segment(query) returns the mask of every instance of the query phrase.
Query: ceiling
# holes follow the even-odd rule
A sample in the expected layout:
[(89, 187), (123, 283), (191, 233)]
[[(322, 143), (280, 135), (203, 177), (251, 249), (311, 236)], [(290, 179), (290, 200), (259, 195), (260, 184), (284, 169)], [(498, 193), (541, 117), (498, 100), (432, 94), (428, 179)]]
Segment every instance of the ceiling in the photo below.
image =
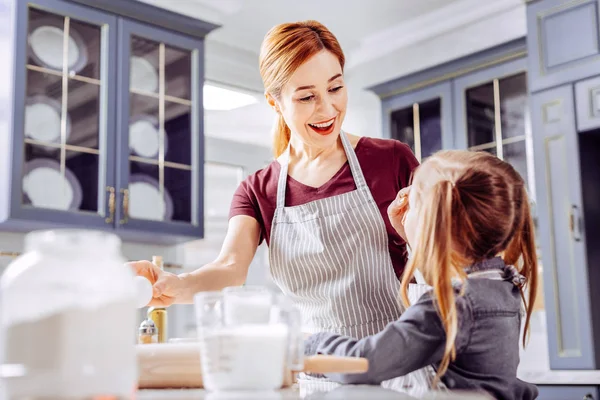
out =
[(292, 22), (309, 19), (315, 19), (327, 26), (337, 37), (346, 53), (359, 46), (362, 39), (379, 31), (423, 15), (437, 8), (450, 4), (457, 0), (374, 0), (368, 1), (330, 0), (305, 0), (301, 1), (279, 0), (211, 0), (195, 0), (197, 2), (213, 9), (223, 7), (223, 2), (231, 6), (223, 12), (220, 22), (223, 26), (212, 33), (210, 39), (256, 53), (266, 32), (273, 26), (285, 22)]
[[(263, 38), (269, 29), (279, 23), (315, 19), (326, 25), (340, 41), (347, 58), (346, 77), (354, 107), (355, 125), (366, 130), (378, 131), (378, 127), (370, 128), (367, 122), (380, 115), (378, 99), (368, 99), (371, 94), (364, 91), (365, 87), (450, 60), (473, 50), (482, 49), (522, 34), (524, 27), (524, 0), (301, 0), (139, 0), (150, 4), (221, 25), (208, 35), (206, 47), (206, 78), (214, 82), (242, 88), (256, 96), (260, 103), (231, 111), (206, 111), (205, 118), (206, 135), (269, 146), (274, 113), (262, 100), (262, 84), (258, 70), (258, 52)], [(503, 19), (488, 24), (488, 19), (503, 13)], [(507, 12), (516, 8), (521, 9), (516, 14)], [(367, 114), (360, 114), (364, 108), (370, 109)], [(468, 26), (478, 27), (469, 31)]]
[(378, 34), (418, 19), (434, 11), (451, 7), (462, 0), (305, 0), (301, 1), (289, 0), (140, 0), (154, 5), (222, 25), (208, 35), (208, 42), (223, 44), (257, 55), (263, 38), (270, 28), (280, 23), (314, 19), (323, 23), (336, 35), (349, 59), (353, 56), (353, 51), (360, 48), (363, 43), (370, 42), (369, 38), (376, 38)]

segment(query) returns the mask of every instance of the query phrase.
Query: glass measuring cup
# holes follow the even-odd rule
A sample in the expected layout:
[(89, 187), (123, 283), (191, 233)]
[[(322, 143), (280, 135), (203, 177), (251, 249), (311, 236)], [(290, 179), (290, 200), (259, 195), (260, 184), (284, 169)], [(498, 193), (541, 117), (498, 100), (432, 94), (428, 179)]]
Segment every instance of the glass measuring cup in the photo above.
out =
[(220, 292), (203, 292), (196, 295), (194, 299), (200, 348), (202, 374), (205, 388), (212, 391), (253, 390), (276, 390), (282, 386), (285, 371), (303, 369), (303, 340), (301, 332), (301, 316), (296, 307), (282, 295), (274, 295), (265, 288), (249, 286), (251, 287), (227, 288)]

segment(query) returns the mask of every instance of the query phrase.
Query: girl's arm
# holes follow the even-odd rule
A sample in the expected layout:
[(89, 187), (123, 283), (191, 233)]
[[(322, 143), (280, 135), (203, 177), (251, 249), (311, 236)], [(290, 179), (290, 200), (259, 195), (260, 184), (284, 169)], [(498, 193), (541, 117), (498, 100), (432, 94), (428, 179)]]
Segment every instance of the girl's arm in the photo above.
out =
[[(304, 352), (308, 355), (321, 354), (367, 358), (369, 362), (369, 371), (362, 374), (327, 374), (328, 378), (341, 383), (352, 384), (378, 384), (383, 381), (407, 374), (428, 365), (440, 362), (443, 355), (446, 337), (433, 302), (428, 292), (414, 305), (408, 308), (398, 321), (388, 324), (385, 329), (375, 335), (364, 338), (360, 340), (325, 332), (314, 334), (306, 340)], [(468, 313), (461, 311), (460, 303), (464, 303), (464, 299), (460, 299), (458, 306), (459, 320), (459, 331), (456, 344), (458, 351), (470, 331)]]

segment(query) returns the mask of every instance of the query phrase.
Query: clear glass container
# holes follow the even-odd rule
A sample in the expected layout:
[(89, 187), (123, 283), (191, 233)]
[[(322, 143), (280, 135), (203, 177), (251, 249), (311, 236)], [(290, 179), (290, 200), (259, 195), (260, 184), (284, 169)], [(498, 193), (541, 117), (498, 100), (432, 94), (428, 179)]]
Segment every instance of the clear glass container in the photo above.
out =
[(302, 370), (304, 359), (303, 338), (301, 332), (301, 316), (297, 308), (282, 295), (276, 296), (264, 288), (247, 286), (239, 288), (228, 288), (220, 292), (200, 292), (194, 298), (201, 358), (201, 364), (204, 387), (211, 391), (236, 391), (240, 390), (269, 391), (281, 388), (288, 373)]
[(58, 398), (63, 399), (86, 399), (104, 395), (129, 399), (137, 383), (137, 366), (135, 348), (136, 308), (136, 294), (133, 272), (123, 265), (125, 261), (120, 252), (121, 241), (116, 235), (96, 231), (76, 230), (51, 230), (29, 233), (25, 240), (25, 253), (10, 264), (0, 280), (0, 336), (4, 351), (0, 355), (0, 373), (7, 398), (18, 399)]

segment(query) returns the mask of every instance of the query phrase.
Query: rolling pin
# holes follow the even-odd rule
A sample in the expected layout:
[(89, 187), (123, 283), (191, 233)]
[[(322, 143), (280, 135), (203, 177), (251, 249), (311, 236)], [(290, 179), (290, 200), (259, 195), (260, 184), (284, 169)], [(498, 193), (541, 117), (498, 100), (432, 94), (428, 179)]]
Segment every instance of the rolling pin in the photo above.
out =
[[(189, 388), (203, 388), (200, 357), (200, 351), (198, 343), (161, 343), (159, 344), (146, 344), (136, 345), (139, 369), (138, 389)], [(323, 374), (330, 373), (363, 373), (368, 371), (368, 360), (363, 358), (320, 355), (304, 357), (304, 368), (300, 371), (285, 371), (283, 387), (290, 386), (293, 382), (293, 373), (300, 372)]]

